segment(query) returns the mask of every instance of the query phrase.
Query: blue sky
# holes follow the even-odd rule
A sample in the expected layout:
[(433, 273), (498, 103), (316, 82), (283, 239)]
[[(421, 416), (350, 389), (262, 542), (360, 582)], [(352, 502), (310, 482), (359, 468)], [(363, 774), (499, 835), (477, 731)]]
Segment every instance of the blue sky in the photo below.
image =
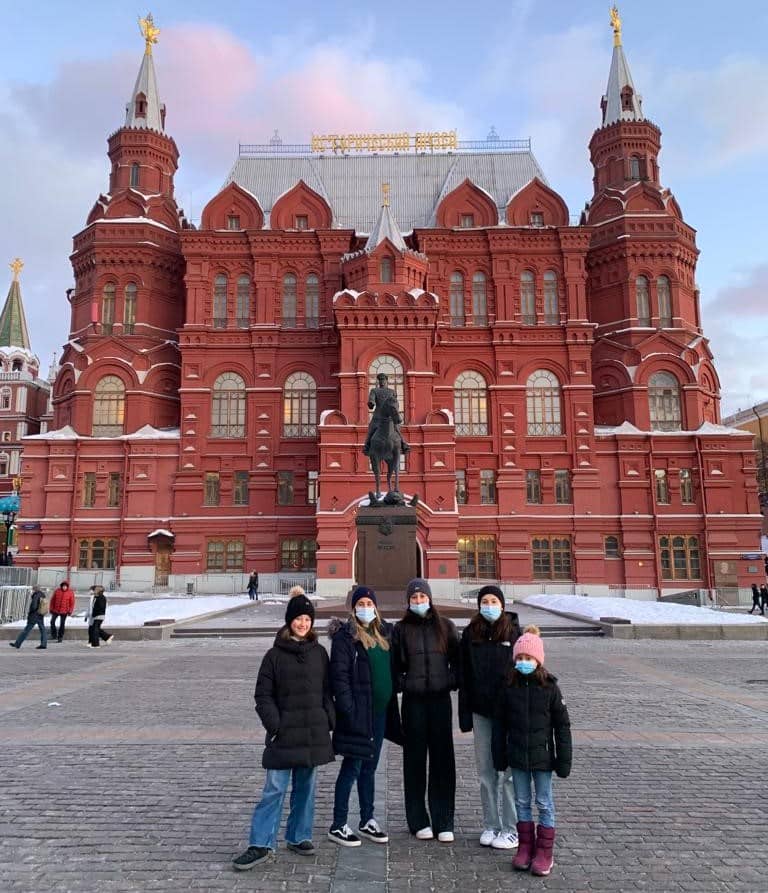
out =
[[(176, 197), (194, 219), (222, 183), (236, 155), (238, 142), (265, 142), (276, 127), (286, 140), (307, 141), (312, 131), (457, 129), (461, 138), (484, 138), (492, 123), (503, 138), (529, 137), (549, 181), (576, 214), (592, 193), (587, 144), (599, 121), (599, 101), (608, 76), (612, 44), (607, 2), (481, 2), (476, 4), (390, 1), (386, 4), (312, 3), (254, 4), (165, 0), (150, 7), (162, 31), (155, 55), (160, 92), (168, 107), (167, 127), (182, 151)], [(768, 324), (764, 308), (768, 285), (768, 225), (766, 218), (768, 147), (768, 6), (751, 0), (731, 9), (719, 4), (630, 0), (621, 4), (625, 49), (646, 114), (663, 129), (662, 182), (674, 191), (688, 222), (698, 230), (703, 319), (721, 377), (725, 413), (768, 399), (768, 372), (754, 361), (763, 353)], [(123, 2), (37, 2), (33, 9), (3, 1), (3, 20), (8, 40), (0, 64), (0, 166), (11, 173), (1, 192), (0, 259), (21, 255), (27, 263), (21, 282), (34, 346), (45, 366), (67, 336), (69, 318), (64, 290), (73, 283), (68, 259), (72, 239), (107, 180), (106, 136), (120, 125), (144, 47), (135, 20), (147, 11)]]

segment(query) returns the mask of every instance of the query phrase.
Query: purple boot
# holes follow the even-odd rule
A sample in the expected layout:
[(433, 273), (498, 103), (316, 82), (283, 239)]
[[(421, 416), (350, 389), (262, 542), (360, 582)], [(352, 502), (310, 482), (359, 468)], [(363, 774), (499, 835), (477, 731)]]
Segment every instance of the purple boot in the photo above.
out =
[(532, 875), (542, 876), (546, 876), (550, 874), (553, 866), (553, 851), (555, 835), (555, 828), (539, 825), (537, 829), (535, 851), (535, 855), (530, 867)]
[(535, 844), (535, 825), (533, 821), (517, 822), (517, 828), (519, 840), (518, 850), (511, 864), (515, 870), (524, 871), (529, 869), (534, 856)]

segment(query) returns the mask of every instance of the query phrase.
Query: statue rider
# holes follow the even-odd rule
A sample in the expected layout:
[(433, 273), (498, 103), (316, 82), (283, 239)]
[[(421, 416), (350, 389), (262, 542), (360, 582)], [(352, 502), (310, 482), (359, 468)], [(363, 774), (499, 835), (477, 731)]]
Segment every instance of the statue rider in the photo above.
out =
[[(384, 417), (381, 409), (387, 399), (394, 399), (397, 407), (397, 395), (388, 385), (388, 376), (384, 373), (378, 373), (377, 378), (377, 386), (370, 389), (367, 406), (373, 411), (363, 449), (363, 455), (369, 456), (371, 439), (380, 422)], [(410, 450), (410, 446), (405, 440), (400, 429), (400, 425), (396, 423), (395, 428), (401, 440), (401, 452), (406, 453)]]

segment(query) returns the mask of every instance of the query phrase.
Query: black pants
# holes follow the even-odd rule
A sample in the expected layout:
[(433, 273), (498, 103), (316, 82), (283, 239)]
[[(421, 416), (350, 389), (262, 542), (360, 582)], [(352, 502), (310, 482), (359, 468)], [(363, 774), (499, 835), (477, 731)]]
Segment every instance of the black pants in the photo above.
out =
[[(50, 630), (50, 634), (52, 639), (62, 640), (64, 636), (66, 619), (68, 615), (63, 613), (51, 613)], [(56, 619), (59, 618), (59, 624), (58, 635), (56, 628)]]
[[(404, 792), (407, 823), (411, 834), (430, 825), (436, 835), (443, 831), (453, 831), (456, 781), (452, 721), (452, 709), (450, 692), (439, 695), (419, 696), (404, 694), (402, 705), (402, 720), (404, 736), (403, 758)], [(425, 806), (425, 791), (428, 799), (429, 814)], [(427, 758), (430, 762), (427, 783)]]
[(103, 619), (96, 619), (90, 624), (88, 629), (89, 639), (89, 643), (94, 647), (99, 647), (100, 639), (105, 641), (109, 639), (110, 634), (103, 630), (102, 627)]
[(756, 609), (761, 611), (761, 597), (753, 595), (753, 603), (751, 608), (748, 613), (752, 614)]

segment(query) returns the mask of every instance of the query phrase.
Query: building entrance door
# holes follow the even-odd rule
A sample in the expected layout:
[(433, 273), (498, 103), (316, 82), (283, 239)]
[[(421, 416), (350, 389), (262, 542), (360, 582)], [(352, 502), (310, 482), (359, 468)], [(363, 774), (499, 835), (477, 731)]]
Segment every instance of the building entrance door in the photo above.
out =
[(167, 586), (171, 567), (171, 548), (170, 544), (162, 544), (158, 543), (156, 547), (155, 556), (155, 578), (154, 582), (156, 586)]

